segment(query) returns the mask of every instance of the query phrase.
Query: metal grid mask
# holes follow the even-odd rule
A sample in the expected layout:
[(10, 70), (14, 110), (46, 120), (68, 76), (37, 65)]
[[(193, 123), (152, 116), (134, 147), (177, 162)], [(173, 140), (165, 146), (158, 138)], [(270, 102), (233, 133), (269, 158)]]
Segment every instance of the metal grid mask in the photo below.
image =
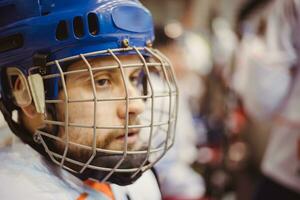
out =
[[(118, 49), (112, 49), (83, 54), (47, 63), (45, 69), (34, 67), (29, 70), (29, 75), (40, 74), (43, 84), (52, 80), (59, 80), (59, 96), (55, 99), (44, 98), (44, 103), (37, 103), (45, 105), (44, 118), (45, 126), (37, 131), (34, 136), (36, 142), (42, 144), (52, 161), (63, 168), (83, 178), (90, 178), (102, 181), (107, 181), (123, 185), (130, 183), (137, 179), (141, 173), (150, 168), (163, 157), (169, 148), (173, 145), (178, 107), (178, 89), (171, 64), (167, 58), (157, 50), (145, 47), (138, 48), (133, 47)], [(98, 66), (96, 59), (109, 59), (111, 64), (104, 66)], [(75, 96), (71, 86), (75, 85), (89, 94), (85, 96), (81, 90)], [(122, 120), (118, 117), (116, 104), (123, 108)], [(138, 104), (143, 106), (143, 111), (132, 111), (131, 107)], [(98, 84), (103, 85), (109, 85), (105, 92)], [(126, 57), (134, 57), (133, 61), (126, 63)], [(105, 78), (97, 78), (98, 74), (105, 74)], [(115, 90), (121, 91), (117, 96)], [(116, 85), (117, 80), (122, 82)], [(69, 67), (75, 65), (75, 69)], [(77, 79), (73, 77), (82, 77)]]

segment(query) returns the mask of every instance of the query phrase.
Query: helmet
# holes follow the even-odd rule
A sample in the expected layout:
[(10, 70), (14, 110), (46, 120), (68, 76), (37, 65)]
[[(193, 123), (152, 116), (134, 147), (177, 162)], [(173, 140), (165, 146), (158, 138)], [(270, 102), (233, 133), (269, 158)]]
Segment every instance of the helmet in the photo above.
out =
[[(16, 135), (50, 160), (82, 179), (90, 178), (125, 185), (131, 183), (139, 177), (141, 173), (150, 168), (160, 159), (173, 144), (178, 104), (178, 91), (173, 71), (170, 63), (164, 55), (151, 47), (154, 38), (152, 17), (149, 11), (136, 0), (79, 0), (73, 1), (57, 0), (0, 0), (0, 86), (1, 98), (0, 107), (10, 127)], [(108, 93), (99, 96), (95, 84), (96, 74), (105, 70), (109, 72), (118, 71), (122, 81), (123, 95), (115, 96)], [(15, 110), (20, 110), (20, 105), (25, 106), (33, 104), (37, 112), (42, 116), (44, 126), (37, 129), (33, 134), (25, 133), (23, 124), (16, 121), (13, 117)], [(101, 123), (97, 116), (99, 112), (115, 112), (108, 106), (108, 102), (121, 102), (124, 106), (124, 119), (121, 124), (112, 122), (108, 124)], [(80, 75), (85, 73), (88, 77), (91, 96), (83, 98), (82, 92), (72, 96), (68, 84), (76, 84), (78, 80), (69, 81), (74, 74)], [(116, 133), (121, 133), (124, 140), (120, 148), (116, 149), (97, 144), (102, 130), (109, 130)], [(139, 68), (139, 73), (133, 78), (140, 93), (132, 95), (125, 77), (127, 69)], [(139, 117), (139, 123), (132, 122), (129, 105), (139, 100), (143, 102), (145, 110)], [(12, 91), (17, 79), (22, 79), (25, 83), (25, 93), (19, 94)], [(138, 132), (139, 143), (143, 143), (139, 149), (130, 148), (130, 135)], [(92, 120), (88, 121), (83, 113), (80, 121), (74, 121), (72, 114), (76, 111), (73, 106), (77, 107), (78, 112), (88, 112)], [(111, 64), (104, 66), (96, 66), (99, 59), (104, 60), (111, 59)], [(89, 141), (80, 143), (78, 139), (74, 139), (75, 132), (78, 137), (90, 138)], [(123, 56), (135, 57), (134, 62), (126, 63)], [(25, 96), (21, 102), (15, 96)], [(85, 109), (86, 104), (90, 106), (93, 110)], [(78, 68), (69, 67), (80, 63)], [(101, 79), (104, 85), (107, 79)], [(57, 110), (61, 111), (58, 117)], [(79, 153), (74, 153), (75, 148)]]

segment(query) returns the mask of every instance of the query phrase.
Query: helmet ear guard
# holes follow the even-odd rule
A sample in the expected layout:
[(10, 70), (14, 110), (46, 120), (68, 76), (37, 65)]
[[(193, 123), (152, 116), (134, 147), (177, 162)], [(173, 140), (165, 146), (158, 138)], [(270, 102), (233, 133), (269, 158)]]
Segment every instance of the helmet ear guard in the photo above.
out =
[(32, 74), (34, 75), (29, 75), (28, 80), (34, 103), (37, 113), (44, 114), (45, 114), (45, 102), (44, 83), (41, 75), (39, 74)]
[(44, 84), (41, 75), (37, 74), (29, 75), (27, 79), (20, 69), (13, 67), (11, 67), (7, 69), (7, 74), (9, 83), (15, 102), (14, 102), (16, 106), (23, 108), (29, 106), (32, 102), (33, 100), (37, 113), (45, 114), (45, 103)]

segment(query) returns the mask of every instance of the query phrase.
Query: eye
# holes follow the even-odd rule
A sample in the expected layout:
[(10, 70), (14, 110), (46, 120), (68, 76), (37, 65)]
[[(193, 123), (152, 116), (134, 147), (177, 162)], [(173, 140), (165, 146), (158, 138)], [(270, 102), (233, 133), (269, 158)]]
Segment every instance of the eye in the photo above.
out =
[(106, 78), (103, 78), (96, 80), (96, 85), (99, 87), (105, 87), (109, 86), (111, 82), (110, 83), (110, 79)]
[(132, 75), (130, 78), (130, 82), (134, 85), (138, 85), (139, 81), (139, 77), (140, 79), (139, 74), (134, 74), (136, 75)]

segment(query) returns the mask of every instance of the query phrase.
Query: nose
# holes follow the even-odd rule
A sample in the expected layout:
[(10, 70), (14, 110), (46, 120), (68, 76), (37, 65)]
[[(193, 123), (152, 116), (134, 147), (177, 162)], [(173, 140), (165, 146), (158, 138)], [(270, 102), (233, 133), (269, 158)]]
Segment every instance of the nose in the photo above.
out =
[[(145, 108), (145, 105), (143, 100), (141, 99), (135, 99), (133, 100), (129, 100), (128, 105), (128, 111), (129, 117), (131, 120), (138, 116), (139, 115), (144, 112)], [(126, 109), (127, 105), (126, 102), (123, 101), (119, 104), (118, 109), (118, 115), (121, 119), (125, 119), (126, 117)], [(137, 88), (133, 86), (130, 84), (128, 84), (127, 89), (129, 98), (134, 97), (141, 96), (138, 92)], [(125, 91), (124, 94), (126, 94)]]

